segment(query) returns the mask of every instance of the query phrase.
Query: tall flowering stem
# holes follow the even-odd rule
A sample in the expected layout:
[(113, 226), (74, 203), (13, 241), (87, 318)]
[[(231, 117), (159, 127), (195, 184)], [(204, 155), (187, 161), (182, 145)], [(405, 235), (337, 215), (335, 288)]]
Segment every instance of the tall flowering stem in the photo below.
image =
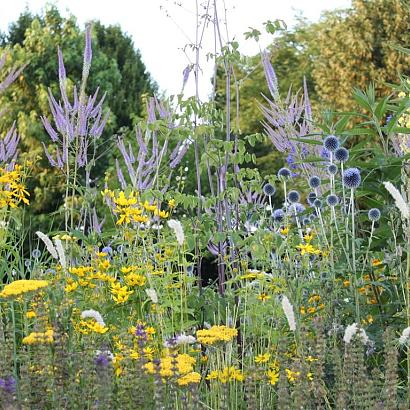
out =
[[(135, 134), (138, 151), (135, 153), (131, 144), (126, 144), (123, 137), (118, 137), (117, 146), (122, 156), (132, 187), (139, 192), (158, 187), (159, 189), (159, 171), (165, 167), (168, 174), (167, 179), (167, 183), (161, 187), (162, 192), (166, 191), (168, 187), (168, 183), (175, 169), (181, 162), (193, 142), (189, 137), (177, 142), (175, 148), (170, 149), (170, 140), (174, 133), (177, 133), (183, 126), (179, 127), (173, 122), (171, 110), (164, 103), (159, 101), (155, 98), (150, 98), (147, 104), (148, 117), (146, 124), (141, 124), (137, 126)], [(121, 167), (117, 161), (117, 172), (118, 178), (123, 189), (126, 187), (127, 183)], [(157, 121), (166, 123), (166, 127), (153, 127)], [(159, 140), (163, 137), (163, 141)]]
[(99, 91), (98, 88), (92, 96), (87, 96), (85, 91), (90, 69), (92, 56), (91, 45), (91, 26), (87, 26), (85, 40), (83, 71), (79, 94), (74, 86), (72, 103), (68, 98), (67, 89), (67, 78), (61, 49), (58, 49), (58, 58), (59, 68), (58, 72), (61, 97), (61, 101), (57, 101), (49, 89), (48, 97), (50, 109), (54, 122), (54, 127), (46, 116), (41, 116), (42, 122), (54, 145), (53, 153), (50, 152), (48, 147), (43, 143), (44, 150), (51, 166), (60, 169), (65, 176), (66, 182), (65, 205), (65, 229), (74, 228), (74, 203), (80, 169), (84, 169), (86, 188), (90, 184), (90, 171), (94, 163), (90, 160), (89, 148), (93, 147), (92, 158), (96, 153), (96, 143), (102, 134), (108, 118), (108, 113), (103, 115), (103, 105), (105, 94), (97, 101)]

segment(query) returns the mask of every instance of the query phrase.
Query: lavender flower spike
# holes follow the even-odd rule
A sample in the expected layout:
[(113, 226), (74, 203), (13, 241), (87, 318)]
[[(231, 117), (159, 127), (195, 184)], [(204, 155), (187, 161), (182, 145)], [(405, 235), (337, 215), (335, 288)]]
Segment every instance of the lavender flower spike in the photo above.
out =
[(267, 79), (268, 87), (273, 98), (276, 99), (279, 97), (278, 85), (278, 81), (274, 70), (273, 67), (270, 62), (268, 53), (265, 50), (262, 54), (262, 63), (264, 68), (266, 79)]
[(84, 53), (84, 65), (90, 67), (92, 58), (91, 36), (91, 28), (92, 28), (91, 24), (88, 24), (86, 28), (85, 46)]
[(63, 60), (62, 52), (59, 46), (58, 48), (58, 72), (60, 84), (61, 86), (66, 80), (66, 72)]

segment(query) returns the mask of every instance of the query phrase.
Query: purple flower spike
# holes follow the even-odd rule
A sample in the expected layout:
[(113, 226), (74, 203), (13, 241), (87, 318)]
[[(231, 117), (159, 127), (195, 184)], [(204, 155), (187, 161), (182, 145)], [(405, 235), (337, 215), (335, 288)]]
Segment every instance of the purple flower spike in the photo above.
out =
[(103, 352), (102, 352), (96, 357), (95, 362), (96, 366), (102, 368), (103, 368), (107, 367), (110, 363), (110, 358)]
[(278, 82), (275, 71), (274, 71), (273, 67), (270, 62), (268, 53), (265, 51), (262, 55), (262, 62), (264, 69), (266, 78), (268, 85), (269, 90), (273, 98), (276, 99), (279, 97), (278, 84)]
[(91, 37), (91, 29), (92, 27), (90, 23), (86, 28), (85, 39), (84, 59), (84, 65), (89, 67), (91, 64), (92, 56)]
[(143, 339), (145, 340), (147, 337), (147, 333), (146, 333), (144, 325), (140, 324), (137, 324), (135, 332), (135, 334), (138, 338)]
[(58, 72), (60, 84), (65, 82), (66, 78), (66, 72), (63, 60), (62, 52), (59, 46), (58, 48)]
[(3, 390), (5, 393), (10, 394), (14, 394), (16, 389), (16, 381), (14, 377), (13, 376), (9, 376), (5, 378), (0, 378), (0, 390)]

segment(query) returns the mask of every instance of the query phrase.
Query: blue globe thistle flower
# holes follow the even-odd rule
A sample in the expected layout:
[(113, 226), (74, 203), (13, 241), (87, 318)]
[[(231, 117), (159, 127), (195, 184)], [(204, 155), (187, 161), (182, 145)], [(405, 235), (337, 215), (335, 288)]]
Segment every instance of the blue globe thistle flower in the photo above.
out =
[(305, 211), (305, 207), (301, 204), (299, 202), (295, 202), (290, 205), (288, 209), (290, 214), (293, 215), (301, 213)]
[(329, 164), (327, 168), (329, 174), (332, 175), (336, 175), (338, 171), (338, 169), (337, 165), (333, 164)]
[(113, 250), (110, 246), (105, 246), (107, 247), (102, 248), (102, 252), (109, 254), (110, 254), (114, 251)]
[(379, 220), (381, 216), (381, 213), (379, 209), (377, 208), (373, 208), (368, 211), (368, 217), (370, 221), (375, 222)]
[(349, 152), (346, 148), (342, 147), (341, 147), (337, 149), (334, 154), (336, 160), (343, 163), (347, 161), (349, 157)]
[(330, 151), (328, 150), (324, 147), (323, 146), (320, 152), (320, 157), (326, 159), (330, 159)]
[(266, 196), (273, 196), (275, 194), (276, 190), (276, 189), (272, 184), (268, 183), (264, 185), (263, 190), (263, 191)]
[(314, 201), (317, 199), (317, 196), (315, 192), (310, 192), (307, 197), (307, 201), (310, 206), (313, 206)]
[(361, 177), (359, 169), (355, 168), (349, 168), (343, 172), (343, 185), (348, 188), (351, 189), (355, 189), (360, 185), (361, 181)]
[(32, 256), (34, 259), (38, 259), (41, 255), (41, 251), (38, 249), (34, 249), (32, 252)]
[(288, 199), (290, 203), (294, 203), (299, 202), (300, 198), (300, 196), (299, 192), (295, 190), (290, 190), (288, 194)]
[(315, 208), (322, 208), (322, 201), (320, 199), (316, 199), (313, 204)]
[(284, 167), (280, 169), (279, 169), (278, 173), (278, 177), (288, 178), (291, 177), (291, 172), (288, 168)]
[(285, 214), (283, 210), (281, 209), (276, 209), (275, 211), (274, 209), (272, 216), (275, 221), (280, 222), (284, 219)]
[(340, 144), (339, 140), (336, 136), (332, 135), (329, 135), (324, 139), (323, 146), (329, 151), (333, 152), (337, 150), (339, 148)]
[(319, 177), (317, 176), (313, 176), (309, 178), (309, 186), (314, 189), (319, 187), (321, 183), (321, 181)]
[(326, 201), (329, 206), (332, 207), (336, 206), (339, 202), (339, 198), (335, 195), (333, 194), (331, 194), (327, 196)]

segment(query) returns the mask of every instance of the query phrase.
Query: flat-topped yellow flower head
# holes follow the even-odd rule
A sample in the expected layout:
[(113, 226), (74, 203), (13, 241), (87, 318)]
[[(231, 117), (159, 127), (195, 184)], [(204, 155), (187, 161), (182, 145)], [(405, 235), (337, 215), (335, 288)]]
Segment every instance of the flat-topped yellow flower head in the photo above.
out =
[(5, 286), (0, 293), (0, 297), (5, 298), (10, 298), (20, 296), (27, 293), (36, 291), (43, 288), (47, 287), (49, 284), (49, 282), (45, 280), (17, 280)]

